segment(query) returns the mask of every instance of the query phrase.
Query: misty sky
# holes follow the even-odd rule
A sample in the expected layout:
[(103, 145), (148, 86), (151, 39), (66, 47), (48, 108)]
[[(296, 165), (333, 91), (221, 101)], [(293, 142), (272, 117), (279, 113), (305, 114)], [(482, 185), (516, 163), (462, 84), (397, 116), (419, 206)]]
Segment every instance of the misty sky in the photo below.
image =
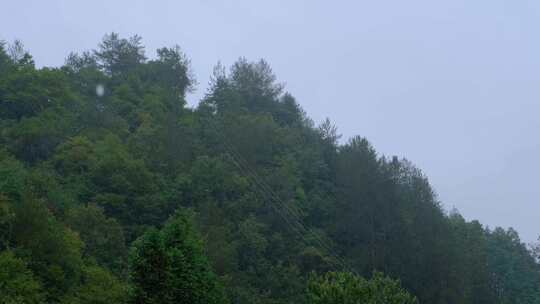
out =
[(157, 47), (179, 44), (189, 57), (199, 84), (198, 91), (189, 97), (190, 104), (196, 104), (205, 91), (212, 68), (219, 61), (230, 66), (240, 55), (252, 60), (263, 58), (270, 63), (277, 76), (316, 122), (328, 117), (337, 125), (344, 138), (359, 135), (366, 136), (380, 153), (407, 157), (426, 173), (447, 210), (455, 207), (468, 219), (477, 219), (490, 226), (516, 227), (525, 241), (532, 242), (540, 233), (540, 186), (539, 182), (540, 162), (540, 2), (523, 0), (381, 1), (257, 1), (253, 0), (143, 1), (44, 1), (4, 0), (0, 12), (0, 38), (9, 42), (16, 38), (21, 39), (39, 66), (60, 66), (70, 51), (81, 51), (95, 48), (105, 33), (115, 31), (125, 37), (135, 34), (141, 35), (149, 57), (153, 57)]

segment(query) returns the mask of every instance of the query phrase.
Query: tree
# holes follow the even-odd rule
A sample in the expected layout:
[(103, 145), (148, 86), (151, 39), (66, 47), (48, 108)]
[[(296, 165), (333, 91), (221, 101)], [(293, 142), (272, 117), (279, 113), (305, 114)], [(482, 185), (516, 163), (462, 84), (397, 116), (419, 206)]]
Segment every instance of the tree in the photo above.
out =
[(329, 272), (321, 276), (313, 275), (308, 283), (307, 294), (307, 303), (312, 304), (405, 304), (416, 304), (418, 300), (400, 286), (399, 281), (393, 280), (385, 276), (381, 273), (375, 272), (372, 278), (368, 280), (350, 273), (344, 272)]
[(75, 74), (81, 72), (85, 69), (96, 69), (99, 67), (98, 65), (96, 56), (90, 52), (86, 51), (80, 55), (76, 53), (70, 53), (66, 59), (65, 65), (69, 70)]
[(13, 63), (7, 52), (6, 45), (5, 41), (0, 40), (0, 75), (4, 75), (7, 74), (7, 71), (12, 69), (13, 67)]
[[(44, 303), (115, 303), (125, 301), (127, 283), (134, 285), (128, 301), (139, 303), (169, 303), (177, 300), (214, 303), (224, 300), (222, 281), (229, 299), (238, 304), (270, 304), (303, 303), (303, 291), (309, 272), (325, 273), (349, 265), (367, 279), (375, 268), (396, 279), (423, 303), (496, 304), (537, 303), (540, 269), (535, 251), (521, 244), (516, 232), (484, 229), (477, 221), (467, 221), (456, 213), (446, 214), (426, 176), (407, 160), (381, 156), (367, 140), (359, 136), (342, 145), (336, 128), (328, 119), (318, 126), (308, 118), (292, 95), (284, 91), (267, 62), (239, 59), (230, 69), (217, 65), (209, 92), (197, 108), (186, 107), (186, 95), (195, 85), (187, 56), (177, 46), (158, 49), (156, 57), (146, 59), (140, 36), (125, 39), (114, 33), (106, 35), (97, 50), (71, 54), (62, 68), (36, 68), (20, 42), (10, 46), (0, 42), (0, 242), (0, 250), (11, 252), (27, 266), (42, 287)], [(331, 290), (341, 278), (351, 286), (379, 290), (375, 282), (389, 282), (376, 278), (369, 280), (338, 274), (325, 285)], [(172, 213), (181, 208), (194, 208), (194, 221), (182, 211), (167, 222)], [(133, 244), (130, 255), (125, 244)]]
[(105, 266), (119, 274), (124, 265), (126, 250), (124, 237), (122, 228), (115, 219), (105, 217), (102, 209), (92, 203), (86, 206), (75, 207), (69, 210), (66, 219), (66, 223), (70, 228), (79, 233), (81, 239), (85, 244), (83, 252), (86, 257), (91, 258), (95, 258), (100, 265)]
[(62, 299), (61, 303), (70, 304), (120, 304), (127, 303), (128, 295), (128, 286), (105, 269), (94, 265), (89, 265), (84, 268), (82, 279), (83, 283)]
[(540, 237), (538, 237), (538, 242), (536, 244), (532, 245), (532, 253), (535, 258), (538, 264), (539, 263), (540, 265)]
[(282, 102), (279, 101), (283, 91), (283, 85), (276, 83), (276, 78), (267, 62), (263, 60), (255, 62), (250, 62), (244, 58), (240, 58), (232, 66), (228, 75), (220, 64), (215, 68), (210, 91), (203, 103), (209, 105), (220, 113), (234, 112), (239, 113), (247, 110), (252, 113), (263, 114), (272, 114), (278, 121), (281, 120), (285, 123), (295, 121), (300, 114), (300, 110), (297, 106), (293, 98), (289, 95), (283, 96)]
[(76, 233), (67, 228), (52, 215), (42, 200), (36, 199), (29, 195), (25, 195), (23, 199), (11, 205), (15, 215), (12, 226), (12, 236), (10, 242), (12, 250), (29, 262), (28, 267), (40, 281), (46, 291), (46, 301), (55, 302), (79, 284), (83, 260), (81, 254), (83, 244)]
[(27, 177), (27, 172), (24, 167), (22, 163), (17, 160), (8, 152), (4, 150), (0, 150), (0, 194), (6, 196), (6, 199), (18, 199), (21, 197), (24, 190), (26, 175)]
[(23, 43), (19, 40), (15, 40), (12, 44), (8, 46), (8, 52), (12, 62), (16, 64), (17, 66), (21, 67), (28, 66), (32, 67), (34, 66), (34, 62), (31, 55), (30, 55), (28, 51), (25, 50)]
[(497, 303), (504, 304), (524, 304), (533, 303), (540, 298), (540, 275), (536, 262), (520, 239), (516, 231), (511, 228), (507, 230), (501, 228), (497, 228), (492, 231), (488, 231), (488, 244), (489, 248), (488, 263), (490, 274), (490, 285), (496, 297)]
[(332, 123), (329, 118), (326, 118), (324, 122), (320, 124), (319, 128), (318, 126), (318, 131), (322, 140), (327, 143), (333, 146), (337, 146), (339, 142), (338, 142), (341, 137), (342, 136), (338, 133), (337, 126)]
[(44, 299), (44, 293), (41, 285), (28, 268), (26, 264), (22, 259), (18, 258), (10, 251), (0, 252), (0, 302), (4, 304), (36, 304), (43, 303)]
[(160, 231), (152, 229), (146, 233), (135, 242), (130, 254), (130, 280), (133, 287), (132, 302), (137, 304), (142, 303), (186, 303), (198, 304), (227, 303), (223, 290), (216, 276), (211, 270), (203, 251), (203, 245), (192, 224), (191, 215), (183, 212), (177, 212)]
[(9, 243), (11, 237), (12, 231), (13, 220), (15, 216), (9, 203), (9, 199), (7, 197), (0, 193), (0, 251), (2, 250), (9, 249), (10, 246)]
[(131, 37), (128, 39), (120, 38), (118, 34), (113, 32), (113, 33), (105, 35), (99, 46), (99, 50), (93, 51), (102, 69), (108, 74), (112, 76), (117, 76), (127, 72), (135, 68), (146, 60), (144, 52), (144, 48), (141, 44), (141, 37), (136, 35)]
[(177, 45), (171, 48), (164, 47), (157, 50), (158, 60), (153, 60), (148, 63), (149, 71), (149, 77), (152, 77), (152, 81), (158, 81), (166, 87), (171, 88), (176, 98), (184, 98), (186, 92), (193, 90), (196, 84), (196, 80), (191, 70), (190, 62), (186, 55), (181, 51), (180, 47)]

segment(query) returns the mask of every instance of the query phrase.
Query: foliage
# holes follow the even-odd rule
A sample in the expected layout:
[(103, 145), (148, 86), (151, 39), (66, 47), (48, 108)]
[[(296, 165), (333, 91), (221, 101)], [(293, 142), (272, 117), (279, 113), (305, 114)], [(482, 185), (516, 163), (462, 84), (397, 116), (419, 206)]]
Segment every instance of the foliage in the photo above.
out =
[(67, 214), (66, 223), (70, 228), (79, 233), (80, 238), (85, 243), (83, 254), (88, 257), (95, 258), (99, 264), (119, 273), (122, 271), (124, 264), (126, 251), (123, 230), (116, 220), (106, 217), (103, 213), (102, 209), (94, 205), (82, 206), (72, 208)]
[(4, 304), (34, 304), (42, 303), (43, 299), (43, 292), (41, 284), (36, 279), (28, 268), (25, 262), (17, 257), (10, 251), (5, 251), (0, 254), (0, 302)]
[(372, 278), (368, 280), (350, 273), (344, 272), (330, 272), (320, 276), (313, 275), (308, 284), (308, 288), (307, 295), (308, 299), (307, 303), (314, 304), (407, 304), (414, 304), (418, 301), (401, 287), (399, 281), (393, 280), (385, 276), (379, 272), (375, 272)]
[(170, 219), (160, 231), (152, 229), (146, 233), (134, 243), (130, 256), (130, 276), (133, 287), (133, 303), (226, 303), (224, 292), (218, 282), (216, 277), (212, 272), (203, 251), (203, 245), (195, 231), (189, 215), (178, 212), (174, 217)]
[[(70, 54), (61, 68), (36, 68), (32, 58), (20, 42), (0, 44), (0, 259), (0, 277), (14, 287), (0, 301), (63, 303), (160, 303), (165, 302), (267, 304), (304, 303), (306, 283), (313, 302), (317, 290), (330, 290), (348, 301), (357, 301), (347, 295), (371, 290), (370, 302), (411, 292), (422, 303), (504, 304), (509, 303), (540, 303), (539, 247), (526, 248), (514, 230), (488, 229), (476, 221), (466, 221), (457, 211), (447, 214), (425, 175), (406, 159), (381, 157), (367, 139), (358, 136), (342, 142), (336, 126), (328, 119), (317, 126), (278, 80), (267, 62), (241, 58), (228, 69), (216, 65), (209, 90), (197, 107), (187, 107), (186, 96), (196, 85), (188, 58), (178, 46), (159, 48), (154, 58), (147, 55), (139, 35), (125, 39), (114, 33), (106, 34), (96, 50)], [(371, 280), (336, 271), (351, 270), (366, 278), (378, 269), (401, 283), (376, 273)], [(308, 282), (310, 272), (327, 273)]]

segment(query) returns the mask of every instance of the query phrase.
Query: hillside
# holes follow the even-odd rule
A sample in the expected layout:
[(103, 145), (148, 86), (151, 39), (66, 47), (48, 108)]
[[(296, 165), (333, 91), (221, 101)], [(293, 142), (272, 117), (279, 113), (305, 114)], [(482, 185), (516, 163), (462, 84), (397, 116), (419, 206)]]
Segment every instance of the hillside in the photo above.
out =
[(446, 212), (422, 171), (406, 160), (380, 156), (365, 138), (357, 136), (340, 145), (338, 130), (329, 120), (315, 126), (292, 95), (284, 90), (265, 61), (250, 62), (242, 58), (229, 68), (216, 66), (208, 93), (196, 108), (187, 108), (185, 96), (195, 85), (187, 56), (177, 47), (159, 49), (155, 57), (147, 58), (140, 37), (122, 38), (113, 33), (106, 36), (95, 50), (69, 56), (62, 67), (36, 69), (32, 57), (17, 43), (0, 45), (0, 297), (7, 303), (174, 303), (178, 297), (190, 303), (317, 303), (308, 296), (317, 277), (334, 270), (383, 281), (374, 270), (401, 282), (401, 286), (421, 303), (522, 304), (540, 303), (540, 253), (526, 247), (513, 229), (489, 229), (476, 221), (467, 221), (457, 212)]

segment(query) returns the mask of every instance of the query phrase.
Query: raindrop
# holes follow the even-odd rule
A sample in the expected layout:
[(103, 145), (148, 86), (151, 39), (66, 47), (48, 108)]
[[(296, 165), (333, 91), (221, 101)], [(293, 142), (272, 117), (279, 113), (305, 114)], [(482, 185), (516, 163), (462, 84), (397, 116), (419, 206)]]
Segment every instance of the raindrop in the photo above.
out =
[(105, 89), (103, 85), (102, 84), (98, 84), (96, 87), (96, 94), (98, 97), (102, 97), (104, 95), (105, 91)]

